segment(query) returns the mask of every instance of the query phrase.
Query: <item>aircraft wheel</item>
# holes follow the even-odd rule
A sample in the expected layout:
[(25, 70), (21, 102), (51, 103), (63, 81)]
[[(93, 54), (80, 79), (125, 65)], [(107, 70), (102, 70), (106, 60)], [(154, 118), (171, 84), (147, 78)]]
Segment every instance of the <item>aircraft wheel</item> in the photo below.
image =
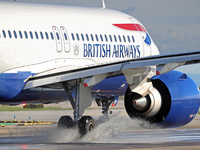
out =
[(90, 132), (95, 128), (95, 124), (93, 118), (89, 116), (83, 116), (79, 121), (79, 125), (78, 123), (79, 127), (79, 132), (81, 135), (82, 136), (83, 136)]
[(68, 128), (72, 128), (74, 126), (74, 122), (70, 116), (63, 116), (59, 119), (58, 124), (58, 126), (56, 127), (64, 129)]

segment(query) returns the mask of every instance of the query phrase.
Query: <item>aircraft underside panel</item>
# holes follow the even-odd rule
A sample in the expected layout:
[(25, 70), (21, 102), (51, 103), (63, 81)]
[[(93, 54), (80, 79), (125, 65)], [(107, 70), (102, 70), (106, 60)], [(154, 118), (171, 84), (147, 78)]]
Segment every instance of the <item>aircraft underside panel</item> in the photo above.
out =
[[(32, 74), (27, 72), (25, 73), (1, 74), (1, 80), (0, 78), (1, 83), (0, 85), (2, 90), (0, 93), (0, 103), (7, 103), (12, 101), (14, 103), (30, 102), (39, 103), (50, 103), (64, 101), (68, 100), (68, 98), (64, 90), (65, 89), (55, 89), (44, 87), (40, 87), (22, 91), (23, 88), (25, 83), (24, 80)], [(101, 82), (98, 84), (92, 87), (92, 98), (94, 98), (97, 96), (120, 96), (124, 95), (126, 90), (128, 86), (126, 82), (126, 80), (124, 76), (118, 76), (120, 77), (115, 77), (106, 79)], [(76, 91), (72, 92), (72, 96), (75, 97), (75, 92)], [(12, 82), (11, 83), (10, 76), (15, 77), (17, 78), (12, 78)], [(74, 83), (76, 82), (71, 82)]]

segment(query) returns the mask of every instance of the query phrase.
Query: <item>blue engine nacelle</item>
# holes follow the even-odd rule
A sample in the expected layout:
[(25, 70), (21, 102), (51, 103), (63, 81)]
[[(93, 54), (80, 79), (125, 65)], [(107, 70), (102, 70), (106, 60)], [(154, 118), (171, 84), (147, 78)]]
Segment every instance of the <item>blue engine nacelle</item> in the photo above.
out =
[(187, 75), (177, 71), (172, 71), (162, 75), (152, 77), (151, 82), (152, 80), (153, 86), (149, 91), (149, 94), (144, 97), (136, 93), (131, 92), (128, 88), (125, 95), (125, 107), (128, 114), (131, 118), (142, 118), (160, 127), (166, 128), (177, 127), (182, 126), (187, 124), (194, 119), (199, 110), (200, 104), (200, 96), (199, 89), (195, 82), (189, 77)]

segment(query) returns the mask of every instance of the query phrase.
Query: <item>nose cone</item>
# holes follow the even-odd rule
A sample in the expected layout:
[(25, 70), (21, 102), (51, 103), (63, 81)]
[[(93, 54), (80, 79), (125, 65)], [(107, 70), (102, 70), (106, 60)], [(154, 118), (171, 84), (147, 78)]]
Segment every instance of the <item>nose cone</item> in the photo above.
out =
[(146, 107), (147, 103), (147, 99), (144, 97), (134, 100), (133, 101), (133, 106), (136, 110), (141, 111)]

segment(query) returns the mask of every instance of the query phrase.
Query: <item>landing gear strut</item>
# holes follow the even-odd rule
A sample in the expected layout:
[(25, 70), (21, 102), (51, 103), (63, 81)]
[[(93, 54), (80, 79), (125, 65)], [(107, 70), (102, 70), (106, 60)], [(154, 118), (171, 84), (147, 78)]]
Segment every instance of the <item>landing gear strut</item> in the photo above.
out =
[[(85, 135), (93, 130), (95, 126), (94, 121), (91, 116), (82, 116), (82, 114), (84, 111), (84, 109), (90, 105), (90, 100), (86, 100), (86, 97), (81, 97), (84, 99), (81, 99), (84, 103), (80, 105), (80, 93), (82, 92), (87, 93), (91, 93), (90, 89), (83, 89), (85, 88), (81, 85), (81, 81), (77, 79), (76, 83), (69, 84), (68, 82), (63, 82), (63, 86), (71, 104), (73, 109), (74, 109), (74, 120), (69, 116), (63, 116), (59, 119), (57, 128), (62, 128), (66, 129), (78, 127), (79, 132), (81, 136), (81, 137)], [(73, 99), (72, 93), (75, 92), (75, 99)], [(85, 98), (85, 102), (84, 100)], [(72, 86), (73, 85), (75, 86)], [(90, 97), (91, 99), (91, 96)], [(86, 106), (83, 106), (84, 105)]]

